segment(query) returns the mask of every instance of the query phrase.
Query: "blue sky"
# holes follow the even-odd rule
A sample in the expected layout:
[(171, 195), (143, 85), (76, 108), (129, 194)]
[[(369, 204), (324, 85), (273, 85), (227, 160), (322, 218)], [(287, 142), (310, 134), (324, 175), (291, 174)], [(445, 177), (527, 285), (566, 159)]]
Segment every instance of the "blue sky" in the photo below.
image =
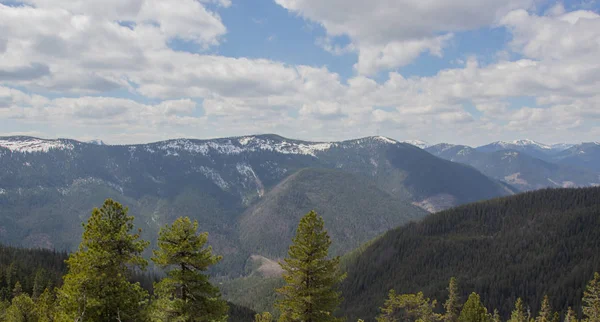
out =
[(512, 140), (526, 137), (547, 143), (600, 141), (600, 78), (596, 72), (600, 67), (600, 21), (599, 1), (491, 0), (474, 1), (432, 1), (425, 5), (416, 0), (383, 1), (335, 0), (107, 0), (103, 6), (85, 0), (29, 0), (20, 2), (0, 0), (0, 45), (0, 135), (22, 134), (46, 137), (70, 137), (83, 140), (99, 138), (111, 143), (145, 142), (176, 137), (201, 138), (271, 132), (290, 137), (313, 140), (337, 140), (379, 134), (402, 140), (410, 139), (478, 145), (497, 140)]

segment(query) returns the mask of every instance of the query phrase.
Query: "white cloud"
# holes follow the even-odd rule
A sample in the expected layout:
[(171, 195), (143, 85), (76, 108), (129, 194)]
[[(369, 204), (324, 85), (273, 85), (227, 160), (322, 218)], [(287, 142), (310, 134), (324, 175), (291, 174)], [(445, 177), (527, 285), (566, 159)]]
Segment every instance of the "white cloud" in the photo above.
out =
[[(175, 51), (168, 46), (169, 39), (180, 38), (206, 46), (218, 45), (227, 32), (218, 15), (203, 6), (209, 2), (225, 7), (231, 4), (227, 1), (182, 2), (182, 10), (144, 10), (149, 0), (114, 1), (113, 6), (100, 6), (90, 1), (32, 1), (36, 7), (0, 7), (0, 52), (0, 107), (0, 121), (48, 126), (65, 132), (48, 132), (50, 136), (100, 137), (109, 142), (132, 142), (180, 136), (200, 137), (269, 132), (309, 139), (342, 139), (378, 133), (398, 138), (417, 137), (433, 142), (463, 137), (462, 143), (478, 143), (535, 132), (556, 141), (592, 135), (593, 124), (600, 121), (600, 51), (600, 16), (588, 11), (566, 12), (556, 9), (541, 17), (513, 7), (529, 6), (532, 1), (494, 1), (422, 2), (402, 1), (404, 12), (375, 10), (385, 2), (374, 0), (373, 7), (363, 7), (365, 2), (356, 2), (358, 10), (347, 3), (331, 13), (324, 5), (335, 1), (278, 1), (285, 7), (325, 26), (329, 37), (348, 36), (352, 42), (346, 47), (338, 47), (326, 37), (321, 44), (333, 52), (358, 51), (357, 75), (345, 80), (325, 67), (292, 65), (265, 59), (254, 59)], [(456, 68), (442, 70), (432, 77), (406, 77), (396, 72), (389, 72), (387, 80), (379, 82), (365, 75), (407, 64), (422, 53), (441, 55), (452, 34), (493, 23), (507, 27), (514, 36), (509, 48), (523, 56), (511, 62), (508, 54), (500, 55), (499, 61), (484, 66), (473, 57)], [(109, 97), (112, 90), (131, 91), (138, 100)], [(513, 106), (512, 99), (532, 97), (537, 106)], [(36, 94), (49, 92), (60, 98), (50, 99)], [(131, 26), (122, 26), (117, 20), (136, 22)]]
[[(161, 32), (167, 37), (174, 37), (196, 42), (201, 44), (210, 45), (218, 44), (220, 37), (225, 34), (226, 29), (218, 15), (206, 9), (203, 4), (195, 0), (114, 0), (98, 1), (76, 0), (26, 0), (26, 2), (38, 8), (37, 12), (59, 8), (77, 16), (91, 17), (98, 20), (117, 21), (129, 21), (139, 24), (152, 23), (157, 24)], [(202, 2), (216, 2), (226, 7), (231, 5), (231, 1), (225, 0)], [(80, 21), (84, 26), (88, 21)]]
[(380, 70), (387, 70), (406, 65), (411, 62), (424, 52), (428, 52), (432, 55), (438, 56), (442, 56), (442, 49), (446, 44), (448, 40), (452, 38), (453, 34), (445, 34), (447, 35), (436, 37), (429, 37), (421, 39), (398, 41), (393, 41), (383, 45), (366, 45), (360, 46), (359, 61), (354, 67), (360, 74), (373, 74)]
[(281, 6), (323, 26), (330, 37), (348, 36), (359, 53), (359, 60), (355, 68), (362, 74), (372, 74), (378, 70), (394, 68), (407, 64), (424, 52), (440, 55), (447, 39), (451, 37), (451, 33), (479, 28), (493, 24), (511, 10), (531, 7), (535, 0), (460, 0), (456, 1), (436, 0), (431, 1), (409, 0), (390, 1), (386, 0), (274, 0)]

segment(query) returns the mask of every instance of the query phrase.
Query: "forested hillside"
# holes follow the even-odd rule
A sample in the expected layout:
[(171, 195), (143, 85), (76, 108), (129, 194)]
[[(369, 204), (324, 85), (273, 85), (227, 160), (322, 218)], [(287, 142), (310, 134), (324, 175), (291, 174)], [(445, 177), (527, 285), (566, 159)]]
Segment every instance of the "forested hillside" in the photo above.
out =
[(507, 317), (517, 297), (521, 297), (536, 312), (545, 293), (550, 296), (552, 307), (564, 312), (570, 304), (579, 308), (585, 284), (600, 267), (600, 188), (544, 190), (462, 206), (432, 215), (417, 223), (412, 223), (389, 232), (366, 248), (347, 265), (348, 277), (341, 287), (345, 298), (341, 310), (350, 317), (374, 317), (377, 313), (377, 307), (385, 300), (388, 290), (393, 289), (399, 292), (423, 292), (434, 299), (443, 300), (447, 281), (454, 275), (462, 285), (463, 299), (471, 290), (481, 294), (486, 308), (497, 308), (502, 316)]
[(66, 265), (64, 262), (67, 257), (66, 253), (40, 249), (34, 249), (30, 250), (4, 246), (0, 244), (0, 301), (12, 298), (12, 293), (16, 282), (19, 282), (24, 291), (31, 294), (40, 295), (46, 287), (52, 288), (61, 284), (63, 275), (66, 271)]
[(240, 237), (242, 245), (249, 251), (272, 258), (281, 258), (285, 256), (286, 251), (293, 236), (295, 227), (302, 216), (311, 210), (318, 209), (324, 220), (334, 242), (331, 249), (331, 255), (341, 255), (359, 246), (363, 243), (392, 228), (413, 220), (420, 219), (426, 215), (425, 211), (407, 202), (399, 200), (381, 190), (372, 182), (366, 179), (337, 170), (321, 169), (304, 169), (289, 177), (264, 196), (258, 203), (247, 210), (240, 219)]
[[(344, 232), (334, 236), (334, 248), (344, 251), (367, 241), (376, 234), (410, 219), (426, 213), (407, 204), (415, 202), (430, 210), (438, 210), (460, 204), (513, 193), (510, 189), (469, 167), (442, 160), (418, 148), (383, 137), (374, 137), (338, 142), (308, 142), (287, 139), (276, 135), (251, 136), (206, 140), (172, 140), (147, 144), (121, 146), (99, 145), (64, 139), (46, 140), (27, 137), (0, 137), (0, 242), (22, 246), (66, 250), (74, 250), (82, 230), (80, 223), (88, 218), (90, 209), (108, 197), (127, 204), (139, 227), (143, 228), (143, 237), (154, 242), (161, 226), (183, 215), (198, 220), (203, 228), (210, 233), (211, 243), (225, 258), (214, 268), (223, 274), (239, 277), (248, 258), (262, 249), (248, 239), (248, 232), (264, 229), (244, 219), (257, 207), (263, 207), (265, 213), (275, 214), (282, 209), (281, 203), (271, 202), (279, 190), (278, 186), (303, 169), (319, 169), (336, 170), (338, 181), (346, 184), (338, 198), (314, 197), (310, 203), (288, 205), (304, 212), (309, 208), (328, 213), (332, 210), (346, 212), (349, 200), (354, 205), (361, 204), (360, 210), (352, 213), (356, 221), (336, 221), (336, 229)], [(324, 192), (336, 187), (325, 180), (313, 180), (312, 192)], [(281, 239), (263, 239), (258, 242), (269, 244), (280, 243)], [(362, 223), (372, 223), (373, 231), (366, 231)], [(302, 195), (305, 191), (297, 191), (287, 190), (289, 195)], [(280, 255), (286, 244), (269, 254)], [(367, 198), (361, 198), (362, 191), (372, 191)], [(330, 217), (325, 221), (329, 228), (333, 222)], [(363, 188), (361, 181), (372, 183)], [(385, 200), (385, 207), (376, 204)]]

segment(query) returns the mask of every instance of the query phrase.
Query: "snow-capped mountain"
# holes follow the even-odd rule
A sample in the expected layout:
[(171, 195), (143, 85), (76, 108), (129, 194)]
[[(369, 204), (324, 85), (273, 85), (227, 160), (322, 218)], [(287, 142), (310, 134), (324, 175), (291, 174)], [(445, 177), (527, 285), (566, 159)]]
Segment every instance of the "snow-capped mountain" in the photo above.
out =
[(425, 149), (431, 146), (428, 142), (420, 140), (406, 140), (401, 142), (404, 143), (410, 144), (414, 146), (416, 146), (422, 149)]
[(580, 167), (600, 172), (600, 142), (588, 142), (571, 146), (571, 147), (553, 156), (552, 161), (562, 164)]
[(13, 152), (29, 153), (42, 152), (48, 152), (52, 150), (72, 150), (74, 147), (73, 143), (69, 140), (55, 139), (57, 140), (50, 140), (28, 137), (8, 137), (4, 138), (0, 137), (0, 147)]
[[(442, 160), (422, 150), (385, 137), (378, 136), (338, 142), (310, 142), (290, 139), (275, 135), (254, 135), (209, 140), (179, 139), (137, 145), (101, 145), (65, 139), (48, 140), (28, 137), (0, 137), (0, 242), (36, 247), (72, 249), (80, 233), (81, 221), (107, 197), (126, 203), (147, 235), (156, 233), (159, 227), (179, 216), (186, 215), (198, 220), (204, 230), (209, 232), (219, 251), (242, 252), (237, 229), (241, 214), (266, 198), (271, 198), (275, 186), (285, 190), (286, 202), (294, 203), (293, 209), (346, 209), (343, 200), (356, 200), (356, 209), (373, 209), (372, 213), (365, 214), (350, 226), (343, 226), (345, 236), (360, 236), (351, 229), (360, 229), (368, 224), (359, 220), (369, 220), (377, 224), (381, 232), (401, 222), (388, 220), (390, 212), (382, 204), (418, 205), (432, 211), (456, 205), (514, 193), (509, 187), (480, 173), (475, 169)], [(319, 172), (311, 172), (310, 180), (286, 180), (303, 169), (315, 169), (337, 172), (331, 176), (321, 176)], [(331, 191), (356, 191), (355, 195), (337, 198)], [(311, 191), (326, 191), (333, 199), (321, 199)], [(292, 182), (302, 190), (289, 189), (285, 183)], [(276, 215), (282, 209), (264, 209)], [(368, 188), (370, 197), (358, 192)], [(344, 185), (344, 189), (335, 189), (330, 185)], [(393, 199), (379, 204), (386, 195)], [(227, 256), (233, 260), (246, 261), (235, 256)], [(260, 205), (280, 205), (268, 201)], [(396, 213), (404, 213), (400, 208), (393, 208)], [(358, 244), (367, 240), (353, 240)], [(301, 214), (294, 213), (290, 220)], [(244, 250), (255, 254), (257, 250)], [(337, 178), (332, 182), (328, 178)]]
[(499, 141), (477, 147), (477, 150), (484, 152), (495, 152), (505, 150), (512, 150), (526, 153), (529, 155), (543, 160), (550, 161), (552, 156), (570, 147), (571, 145), (563, 143), (551, 145), (541, 143), (528, 139), (520, 139), (522, 140), (506, 141)]

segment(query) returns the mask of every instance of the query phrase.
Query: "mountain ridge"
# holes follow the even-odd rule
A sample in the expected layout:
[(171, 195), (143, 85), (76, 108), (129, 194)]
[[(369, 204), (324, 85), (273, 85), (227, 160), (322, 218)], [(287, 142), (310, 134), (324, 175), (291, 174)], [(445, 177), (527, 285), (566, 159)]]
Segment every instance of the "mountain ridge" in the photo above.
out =
[[(65, 139), (50, 141), (21, 137), (0, 139), (0, 200), (0, 242), (14, 243), (21, 246), (72, 249), (81, 233), (80, 223), (88, 217), (91, 209), (109, 197), (130, 207), (131, 214), (136, 217), (136, 225), (144, 230), (143, 237), (153, 241), (160, 227), (180, 216), (188, 216), (199, 221), (202, 229), (209, 232), (210, 241), (225, 258), (220, 267), (221, 271), (241, 273), (248, 256), (255, 254), (254, 250), (244, 248), (239, 241), (239, 220), (244, 211), (268, 195), (271, 190), (288, 177), (303, 169), (325, 169), (341, 171), (343, 177), (362, 178), (373, 183), (379, 190), (404, 203), (416, 203), (434, 211), (460, 204), (515, 193), (503, 184), (484, 175), (473, 168), (440, 159), (417, 147), (379, 136), (329, 143), (292, 140), (272, 135), (206, 140), (171, 140), (139, 145), (96, 145)], [(360, 215), (376, 220), (390, 214), (383, 209)], [(362, 227), (348, 225), (350, 237)], [(368, 209), (379, 209), (373, 203)], [(353, 178), (353, 185), (359, 185), (358, 180)]]

